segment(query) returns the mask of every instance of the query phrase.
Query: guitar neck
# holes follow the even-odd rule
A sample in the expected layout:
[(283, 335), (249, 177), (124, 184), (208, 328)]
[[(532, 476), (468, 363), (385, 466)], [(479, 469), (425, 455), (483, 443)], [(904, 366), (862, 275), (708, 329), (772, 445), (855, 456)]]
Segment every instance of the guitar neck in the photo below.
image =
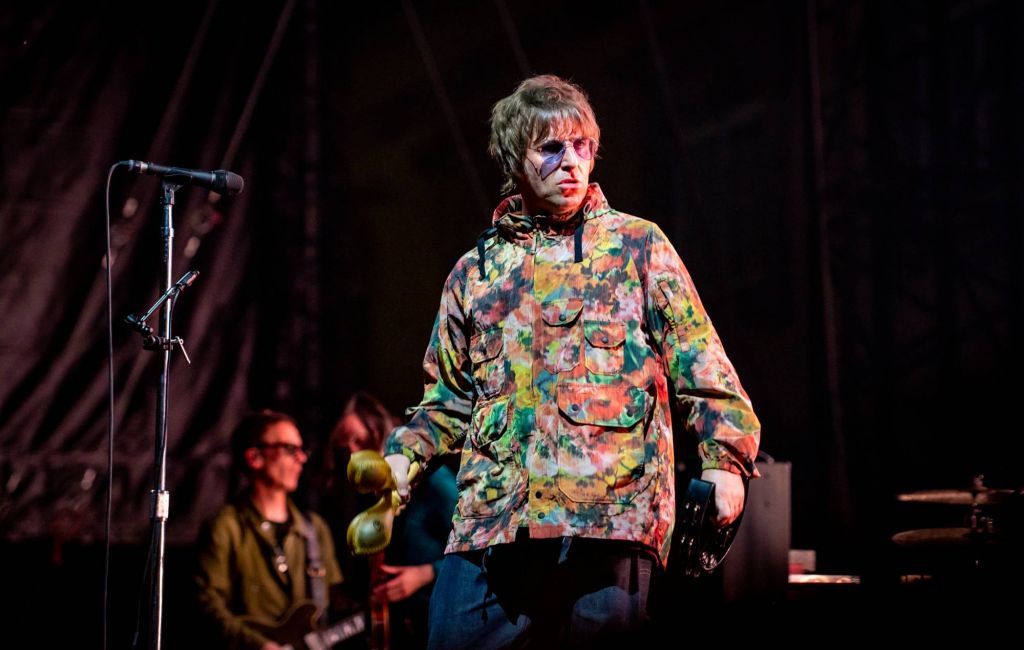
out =
[(366, 630), (367, 625), (364, 613), (355, 614), (323, 629), (316, 629), (315, 624), (317, 609), (312, 602), (304, 601), (297, 604), (277, 623), (270, 625), (246, 618), (246, 625), (272, 639), (284, 647), (294, 650), (325, 650), (336, 644), (358, 635)]
[[(317, 650), (321, 648), (329, 648), (357, 635), (366, 629), (365, 619), (361, 614), (357, 614), (332, 625), (324, 630), (312, 632), (306, 635), (306, 645), (312, 650)], [(317, 637), (316, 641), (311, 642), (313, 636)]]
[(369, 650), (390, 650), (390, 634), (389, 609), (387, 601), (381, 600), (373, 597), (373, 590), (376, 585), (388, 579), (387, 575), (380, 568), (384, 561), (384, 552), (378, 552), (369, 556), (370, 570), (370, 577), (369, 616), (370, 620), (369, 643)]

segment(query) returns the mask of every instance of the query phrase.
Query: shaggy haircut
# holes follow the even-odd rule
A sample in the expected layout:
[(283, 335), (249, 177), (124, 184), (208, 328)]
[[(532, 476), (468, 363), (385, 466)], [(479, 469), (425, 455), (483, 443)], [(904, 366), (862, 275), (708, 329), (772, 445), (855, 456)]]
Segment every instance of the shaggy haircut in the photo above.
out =
[(557, 135), (574, 131), (592, 139), (596, 145), (600, 145), (600, 130), (592, 108), (585, 93), (579, 86), (553, 75), (539, 75), (524, 80), (511, 95), (500, 100), (493, 106), (490, 120), (491, 130), (488, 151), (500, 166), (504, 175), (502, 194), (508, 194), (516, 188), (518, 178), (523, 175), (523, 159), (527, 148), (551, 134)]

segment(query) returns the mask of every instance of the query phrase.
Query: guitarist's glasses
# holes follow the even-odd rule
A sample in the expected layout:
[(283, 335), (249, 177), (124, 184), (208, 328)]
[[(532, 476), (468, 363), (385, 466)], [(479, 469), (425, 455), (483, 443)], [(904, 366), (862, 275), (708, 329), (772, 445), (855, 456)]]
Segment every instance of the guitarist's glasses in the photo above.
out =
[(292, 456), (297, 456), (300, 452), (304, 455), (308, 455), (306, 451), (302, 446), (289, 443), (281, 443), (264, 443), (259, 445), (259, 447), (264, 449), (275, 448), (280, 450), (286, 454)]

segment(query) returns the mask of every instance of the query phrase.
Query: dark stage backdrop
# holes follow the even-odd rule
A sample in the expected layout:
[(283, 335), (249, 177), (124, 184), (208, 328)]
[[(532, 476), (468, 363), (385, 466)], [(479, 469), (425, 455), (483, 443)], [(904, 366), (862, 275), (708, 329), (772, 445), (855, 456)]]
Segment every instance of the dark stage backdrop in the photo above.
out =
[[(107, 468), (103, 193), (107, 168), (129, 158), (195, 168), (230, 168), (246, 177), (245, 193), (230, 200), (190, 187), (177, 192), (174, 275), (197, 268), (201, 277), (179, 300), (173, 321), (194, 363), (175, 355), (172, 372), (168, 476), (172, 499), (169, 542), (186, 548), (226, 494), (228, 432), (243, 409), (269, 407), (294, 414), (314, 447), (321, 444), (349, 393), (369, 389), (398, 412), (419, 397), (420, 363), (445, 275), (488, 222), (501, 180), (485, 152), (489, 107), (529, 72), (556, 72), (588, 88), (604, 132), (595, 176), (614, 206), (660, 223), (685, 260), (764, 423), (763, 450), (793, 462), (793, 546), (818, 549), (820, 569), (869, 572), (874, 553), (903, 522), (891, 499), (898, 490), (966, 486), (974, 473), (1004, 487), (1020, 486), (1021, 437), (1013, 414), (1022, 302), (1022, 5), (1011, 0), (946, 2), (507, 2), (180, 2), (175, 4), (39, 1), (0, 8), (0, 314), (0, 536), (10, 542), (94, 543), (101, 539)], [(146, 540), (153, 468), (156, 356), (142, 350), (137, 336), (118, 325), (114, 335), (116, 388), (113, 538), (132, 547)], [(112, 188), (114, 316), (141, 311), (159, 295), (159, 181), (117, 173)]]

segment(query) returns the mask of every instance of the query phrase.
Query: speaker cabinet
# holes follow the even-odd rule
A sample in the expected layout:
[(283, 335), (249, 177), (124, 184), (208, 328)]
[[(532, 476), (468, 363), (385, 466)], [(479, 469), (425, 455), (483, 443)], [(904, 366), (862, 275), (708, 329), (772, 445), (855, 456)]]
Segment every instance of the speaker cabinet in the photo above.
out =
[(787, 462), (758, 463), (761, 478), (750, 481), (748, 496), (742, 523), (730, 550), (720, 567), (724, 600), (728, 602), (761, 601), (782, 602), (786, 599), (789, 569), (789, 552), (791, 540), (791, 463)]

